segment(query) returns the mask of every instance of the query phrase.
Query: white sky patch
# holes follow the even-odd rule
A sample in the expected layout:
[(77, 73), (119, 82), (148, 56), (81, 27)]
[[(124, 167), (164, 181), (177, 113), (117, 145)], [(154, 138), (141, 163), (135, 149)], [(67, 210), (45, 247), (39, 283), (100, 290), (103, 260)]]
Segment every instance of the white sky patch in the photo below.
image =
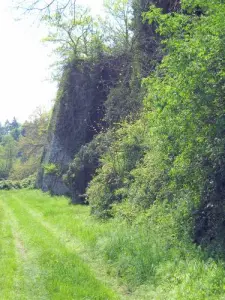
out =
[[(51, 58), (51, 49), (43, 45), (40, 40), (46, 35), (46, 31), (40, 27), (39, 28), (29, 20), (26, 19), (19, 22), (14, 20), (15, 15), (9, 10), (10, 0), (0, 0), (0, 34), (1, 38), (0, 53), (0, 122), (3, 123), (6, 119), (11, 120), (15, 116), (20, 122), (24, 122), (35, 109), (37, 106), (43, 106), (50, 110), (56, 96), (57, 88), (57, 84), (53, 83), (48, 80), (51, 76), (51, 70), (48, 68), (53, 61)], [(78, 2), (91, 6), (95, 14), (101, 14), (102, 0), (81, 0)]]

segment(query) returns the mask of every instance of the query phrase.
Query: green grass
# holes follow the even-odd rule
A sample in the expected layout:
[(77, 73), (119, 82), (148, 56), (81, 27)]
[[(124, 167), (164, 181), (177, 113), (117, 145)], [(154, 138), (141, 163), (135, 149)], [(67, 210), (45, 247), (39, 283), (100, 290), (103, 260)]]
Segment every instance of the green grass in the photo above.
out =
[[(45, 221), (43, 217), (26, 208), (26, 202), (32, 203), (36, 202), (41, 194), (37, 192), (29, 192), (22, 191), (18, 192), (0, 192), (1, 218), (1, 259), (0, 278), (4, 278), (0, 280), (0, 299), (105, 299), (118, 299), (119, 297), (114, 291), (101, 280), (99, 280), (89, 266), (76, 252), (76, 241), (71, 241), (66, 232), (56, 231)], [(58, 214), (63, 206), (67, 207), (66, 201), (59, 201)], [(47, 204), (49, 198), (42, 195), (42, 197)], [(69, 217), (64, 215), (65, 221), (70, 221), (65, 217)]]
[[(184, 239), (177, 238), (177, 232), (176, 213), (165, 212), (162, 207), (153, 207), (147, 218), (140, 218), (135, 224), (131, 225), (117, 219), (106, 222), (101, 222), (90, 216), (88, 207), (68, 205), (68, 199), (61, 197), (52, 197), (39, 191), (18, 191), (0, 191), (0, 299), (6, 300), (17, 299), (117, 299), (171, 299), (210, 300), (225, 299), (225, 270), (224, 263), (208, 257), (203, 251)], [(151, 212), (152, 217), (148, 218)]]
[(12, 299), (17, 294), (18, 290), (14, 284), (14, 280), (17, 276), (18, 269), (16, 253), (15, 248), (15, 243), (12, 231), (8, 217), (2, 207), (2, 202), (0, 202), (0, 294), (2, 299)]

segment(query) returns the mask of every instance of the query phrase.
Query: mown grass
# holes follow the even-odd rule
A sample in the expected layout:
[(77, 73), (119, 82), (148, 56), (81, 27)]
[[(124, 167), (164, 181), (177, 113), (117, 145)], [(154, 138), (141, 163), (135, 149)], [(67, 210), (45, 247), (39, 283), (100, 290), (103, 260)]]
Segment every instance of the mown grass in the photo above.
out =
[(17, 292), (14, 288), (14, 279), (16, 276), (17, 266), (17, 262), (15, 250), (14, 240), (10, 224), (8, 218), (6, 214), (3, 210), (0, 201), (0, 294), (2, 299), (12, 299)]
[[(119, 219), (101, 222), (89, 216), (89, 208), (84, 206), (76, 206), (68, 205), (68, 199), (61, 197), (51, 197), (38, 191), (11, 191), (0, 193), (1, 216), (1, 248), (7, 255), (0, 257), (0, 263), (6, 267), (1, 270), (0, 287), (4, 286), (3, 293), (0, 289), (0, 299), (30, 299), (29, 291), (35, 291), (36, 299), (165, 299), (225, 299), (225, 267), (223, 262), (214, 260), (208, 257), (203, 251), (192, 244), (185, 236), (179, 235), (177, 224), (177, 215), (154, 205), (148, 216), (142, 216), (131, 225)], [(15, 297), (16, 288), (15, 277), (18, 282), (18, 275), (23, 279), (24, 285), (20, 293), (23, 297)], [(111, 290), (118, 290), (118, 295)], [(121, 286), (118, 288), (118, 279)], [(179, 216), (179, 210), (175, 213)]]
[[(24, 270), (23, 275), (27, 284), (21, 287), (22, 290), (19, 296), (14, 292), (14, 296), (4, 293), (3, 285), (13, 293), (16, 277), (11, 276), (9, 282), (4, 282), (0, 290), (0, 299), (117, 299), (120, 297), (102, 282), (98, 280), (87, 264), (82, 260), (73, 248), (66, 245), (66, 241), (61, 240), (60, 236), (55, 235), (48, 227), (32, 214), (21, 205), (25, 195), (29, 194), (29, 200), (35, 201), (36, 192), (23, 192), (1, 192), (0, 197), (3, 209), (10, 217), (9, 221), (11, 226), (11, 230), (19, 234), (19, 245), (16, 245), (16, 237), (11, 235), (7, 238), (14, 246), (21, 256), (20, 262), (20, 268)], [(6, 267), (2, 271), (2, 278), (12, 273), (15, 268), (13, 264), (8, 264), (7, 260), (16, 261), (15, 254), (9, 252), (4, 262)], [(8, 249), (3, 245), (5, 252)]]

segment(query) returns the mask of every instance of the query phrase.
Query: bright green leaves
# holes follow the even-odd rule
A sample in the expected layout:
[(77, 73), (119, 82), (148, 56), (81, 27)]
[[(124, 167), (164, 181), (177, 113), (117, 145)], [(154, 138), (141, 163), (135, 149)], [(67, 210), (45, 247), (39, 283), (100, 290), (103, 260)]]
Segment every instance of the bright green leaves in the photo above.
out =
[(132, 45), (132, 29), (131, 31), (133, 14), (132, 5), (132, 0), (104, 0), (104, 5), (106, 16), (103, 26), (105, 27), (106, 34), (108, 42), (115, 48), (114, 51), (121, 53), (129, 51)]
[(115, 139), (108, 148), (102, 158), (101, 163), (102, 167), (98, 169), (96, 176), (94, 177), (89, 186), (87, 191), (88, 199), (92, 207), (92, 211), (95, 215), (103, 217), (111, 215), (111, 208), (113, 203), (117, 203), (123, 201), (128, 197), (129, 189), (133, 177), (132, 172), (137, 166), (143, 157), (148, 148), (145, 139), (148, 135), (148, 128), (145, 126), (144, 121), (139, 120), (133, 124), (129, 124), (124, 122), (122, 127), (115, 132)]
[[(103, 166), (91, 183), (88, 194), (95, 211), (107, 211), (112, 202), (128, 201), (131, 205), (134, 203), (146, 208), (158, 199), (178, 202), (185, 197), (191, 209), (197, 205), (200, 201), (204, 202), (205, 183), (210, 176), (214, 176), (218, 170), (222, 174), (223, 149), (225, 148), (224, 129), (225, 124), (224, 119), (225, 112), (224, 105), (224, 87), (225, 33), (225, 6), (219, 1), (188, 1), (184, 1), (179, 13), (162, 14), (160, 9), (151, 7), (149, 12), (144, 15), (145, 20), (154, 25), (161, 36), (164, 49), (164, 57), (153, 74), (142, 82), (147, 91), (147, 95), (144, 101), (144, 109), (143, 120), (139, 123), (146, 125), (147, 131), (137, 132), (138, 122), (131, 126), (132, 131), (127, 131), (125, 124), (116, 134), (118, 139), (112, 145), (103, 159)], [(130, 168), (128, 167), (135, 152), (133, 147), (142, 144), (138, 138), (141, 134), (145, 147), (145, 151)], [(207, 197), (211, 197), (214, 186)], [(223, 179), (218, 180), (222, 186)], [(119, 133), (125, 133), (121, 137)]]
[(94, 23), (89, 10), (80, 6), (78, 6), (75, 2), (73, 6), (64, 11), (64, 13), (55, 13), (51, 15), (47, 15), (43, 17), (43, 22), (48, 26), (49, 30), (49, 35), (42, 40), (45, 42), (52, 42), (55, 46), (55, 51), (58, 55), (63, 65), (72, 58), (89, 57), (89, 49), (90, 37), (94, 34), (96, 34), (96, 27)]
[(125, 0), (121, 1), (115, 0), (110, 0), (104, 2), (104, 13), (100, 16), (93, 16), (90, 9), (84, 6), (78, 5), (75, 1), (66, 7), (65, 10), (53, 11), (42, 17), (42, 20), (49, 30), (48, 35), (42, 41), (52, 43), (53, 47), (53, 51), (57, 57), (58, 63), (55, 63), (56, 71), (60, 74), (62, 67), (73, 59), (78, 60), (97, 60), (106, 54), (121, 54), (130, 49), (132, 37), (131, 27), (132, 17), (131, 0)]
[[(166, 171), (168, 175), (155, 194), (165, 197), (170, 194), (174, 200), (178, 200), (185, 193), (190, 195), (188, 200), (194, 206), (197, 200), (205, 201), (206, 178), (217, 176), (217, 179), (212, 181), (214, 185), (207, 193), (207, 199), (219, 199), (222, 195), (215, 196), (216, 191), (221, 189), (217, 186), (223, 184), (223, 172), (220, 165), (223, 160), (222, 150), (225, 145), (223, 116), (225, 112), (224, 107), (224, 85), (225, 79), (224, 74), (225, 22), (224, 24), (225, 6), (219, 1), (182, 1), (181, 13), (174, 13), (166, 15), (160, 14), (160, 10), (152, 7), (149, 13), (145, 14), (150, 23), (155, 22), (159, 32), (163, 37), (163, 43), (165, 47), (165, 56), (154, 74), (143, 82), (148, 90), (148, 97), (144, 100), (150, 127), (152, 151), (158, 150), (162, 159), (161, 170)], [(220, 175), (215, 175), (218, 171)]]

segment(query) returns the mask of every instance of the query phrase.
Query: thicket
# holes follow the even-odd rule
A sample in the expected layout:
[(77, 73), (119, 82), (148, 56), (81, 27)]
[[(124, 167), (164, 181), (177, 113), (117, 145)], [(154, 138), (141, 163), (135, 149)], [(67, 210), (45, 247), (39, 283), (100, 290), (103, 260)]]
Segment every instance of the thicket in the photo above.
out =
[[(162, 48), (165, 56), (154, 72), (144, 80), (143, 84), (147, 90), (147, 95), (144, 100), (144, 111), (140, 120), (136, 123), (123, 126), (118, 131), (118, 137), (115, 142), (103, 156), (102, 161), (102, 167), (98, 170), (87, 191), (89, 201), (95, 214), (102, 216), (113, 214), (115, 203), (122, 202), (116, 210), (129, 215), (134, 206), (146, 208), (159, 201), (164, 201), (175, 207), (181, 203), (185, 203), (189, 215), (193, 220), (192, 230), (194, 241), (209, 244), (215, 249), (215, 243), (221, 252), (224, 244), (224, 188), (225, 184), (224, 161), (224, 104), (225, 72), (224, 66), (225, 26), (224, 20), (225, 6), (223, 1), (205, 1), (182, 1), (180, 11), (167, 14), (163, 14), (159, 8), (151, 7), (149, 12), (143, 15), (144, 20), (154, 24), (158, 33), (162, 38)], [(125, 137), (119, 139), (122, 131)], [(127, 126), (131, 128), (127, 134)], [(117, 150), (111, 155), (113, 148)], [(126, 141), (129, 141), (127, 150)], [(139, 150), (143, 144), (143, 150)]]
[(139, 120), (132, 124), (124, 123), (122, 127), (115, 132), (114, 140), (103, 155), (100, 160), (102, 166), (97, 172), (90, 184), (88, 190), (88, 200), (90, 200), (93, 213), (100, 216), (111, 216), (111, 204), (116, 202), (119, 203), (126, 200), (130, 184), (134, 179), (132, 172), (143, 157), (148, 147), (144, 140), (146, 127), (141, 120)]
[(36, 174), (28, 176), (26, 176), (28, 177), (22, 180), (1, 180), (0, 183), (0, 190), (6, 190), (23, 189), (27, 188), (31, 189), (35, 188)]
[(189, 232), (192, 222), (189, 216), (189, 211), (184, 200), (173, 206), (165, 202), (154, 203), (146, 213), (135, 212), (136, 216), (131, 223), (125, 221), (123, 216), (115, 218), (103, 225), (106, 227), (104, 233), (100, 235), (95, 243), (91, 248), (95, 255), (101, 256), (108, 264), (110, 273), (120, 279), (121, 282), (127, 284), (131, 293), (133, 293), (135, 299), (223, 299), (224, 295), (224, 262), (220, 260), (214, 260), (205, 252), (190, 241)]

